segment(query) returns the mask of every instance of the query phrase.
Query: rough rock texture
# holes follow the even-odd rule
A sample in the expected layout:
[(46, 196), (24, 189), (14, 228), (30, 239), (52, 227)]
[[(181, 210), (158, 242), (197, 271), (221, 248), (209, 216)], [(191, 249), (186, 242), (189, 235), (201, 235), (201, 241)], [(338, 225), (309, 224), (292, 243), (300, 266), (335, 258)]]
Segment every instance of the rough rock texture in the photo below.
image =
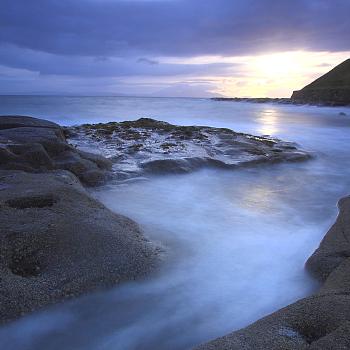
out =
[(218, 167), (226, 169), (233, 169), (260, 164), (270, 164), (288, 161), (301, 161), (311, 159), (312, 155), (308, 152), (298, 149), (294, 143), (271, 138), (240, 133), (235, 132), (229, 129), (199, 126), (178, 126), (148, 118), (142, 118), (135, 121), (126, 121), (119, 123), (115, 122), (94, 124), (86, 124), (68, 129), (71, 135), (70, 142), (74, 143), (80, 148), (97, 149), (113, 161), (113, 168), (115, 177), (120, 180), (152, 173), (182, 173), (191, 172), (203, 167)]
[(327, 73), (322, 76), (300, 90), (294, 91), (291, 98), (294, 100), (301, 100), (307, 102), (323, 102), (334, 105), (342, 106), (350, 104), (350, 59), (347, 59)]
[(48, 170), (59, 169), (64, 169), (69, 171), (76, 175), (81, 181), (90, 186), (98, 184), (105, 181), (105, 174), (107, 170), (111, 170), (112, 165), (109, 160), (95, 154), (80, 151), (67, 143), (63, 131), (59, 125), (48, 121), (29, 117), (19, 116), (0, 116), (0, 169), (9, 170), (22, 170), (27, 172), (36, 173)]
[(12, 170), (0, 170), (0, 325), (22, 315), (53, 303), (77, 296), (83, 293), (102, 289), (117, 283), (131, 280), (148, 274), (153, 271), (162, 254), (149, 241), (139, 226), (130, 219), (112, 212), (91, 196), (81, 185), (78, 179), (68, 171), (56, 170), (42, 174), (35, 174)]
[[(308, 260), (306, 263), (306, 268), (313, 277), (321, 282), (327, 282), (330, 275), (338, 266), (347, 261), (350, 256), (350, 196), (347, 196), (340, 199), (338, 203), (339, 214), (335, 222), (325, 236), (317, 249)], [(350, 282), (350, 273), (349, 275), (349, 284)]]
[(306, 263), (306, 267), (310, 274), (324, 283), (320, 291), (310, 296), (279, 310), (274, 313), (259, 320), (245, 328), (197, 347), (196, 350), (249, 350), (261, 349), (268, 350), (282, 349), (287, 350), (301, 350), (305, 349), (314, 350), (337, 350), (350, 348), (350, 218), (350, 196), (341, 199), (338, 204), (339, 208), (339, 214), (335, 222), (325, 236), (319, 247)]
[(312, 102), (315, 103), (319, 103), (323, 105), (338, 106), (346, 106), (350, 104), (350, 87), (337, 87), (339, 88), (333, 87), (335, 88), (319, 88), (315, 89), (307, 88), (297, 91), (294, 91), (291, 97), (294, 100), (300, 101), (306, 103)]
[(11, 116), (2, 116), (0, 123), (0, 326), (22, 315), (63, 300), (76, 297), (84, 293), (102, 289), (117, 283), (133, 280), (153, 272), (157, 262), (162, 258), (162, 248), (151, 243), (137, 224), (130, 219), (112, 212), (92, 197), (78, 179), (89, 185), (96, 185), (105, 180), (105, 172), (111, 169), (111, 162), (99, 155), (81, 151), (67, 143), (62, 128), (54, 123), (29, 117)]

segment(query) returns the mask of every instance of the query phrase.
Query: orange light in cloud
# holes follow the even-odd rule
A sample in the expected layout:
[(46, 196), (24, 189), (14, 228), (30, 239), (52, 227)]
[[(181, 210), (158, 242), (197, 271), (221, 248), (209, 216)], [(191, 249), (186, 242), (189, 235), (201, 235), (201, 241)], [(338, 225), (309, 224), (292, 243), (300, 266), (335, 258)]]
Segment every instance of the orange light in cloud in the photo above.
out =
[[(235, 57), (205, 56), (187, 58), (177, 57), (151, 57), (158, 62), (160, 67), (164, 64), (203, 66), (198, 69), (198, 74), (189, 74), (169, 76), (133, 76), (124, 78), (123, 81), (133, 86), (138, 86), (141, 79), (143, 83), (142, 87), (148, 86), (148, 93), (156, 92), (166, 87), (185, 83), (192, 87), (204, 85), (207, 92), (228, 97), (255, 97), (286, 98), (291, 97), (293, 91), (302, 88), (350, 57), (350, 52), (337, 52), (339, 53), (295, 51), (258, 56), (239, 56)], [(216, 64), (226, 63), (225, 76), (217, 76), (205, 75), (205, 65)], [(144, 93), (141, 89), (136, 93)], [(212, 89), (207, 87), (212, 85)]]
[(242, 66), (239, 73), (245, 74), (243, 78), (234, 79), (234, 83), (230, 84), (225, 83), (225, 89), (221, 90), (222, 94), (232, 97), (269, 97), (273, 98), (280, 97), (290, 97), (293, 91), (300, 89), (314, 80), (327, 72), (345, 60), (350, 57), (350, 52), (328, 53), (330, 52), (316, 52), (296, 51), (291, 52), (260, 56), (256, 57), (244, 57), (230, 58), (231, 62), (239, 62)]

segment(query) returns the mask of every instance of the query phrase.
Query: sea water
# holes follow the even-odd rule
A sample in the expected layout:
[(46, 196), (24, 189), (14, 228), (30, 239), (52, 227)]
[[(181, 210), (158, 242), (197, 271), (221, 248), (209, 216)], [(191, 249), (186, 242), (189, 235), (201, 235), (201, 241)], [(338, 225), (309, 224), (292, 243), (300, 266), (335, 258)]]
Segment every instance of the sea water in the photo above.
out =
[(162, 243), (168, 248), (169, 256), (155, 277), (118, 286), (105, 292), (96, 293), (52, 307), (14, 322), (0, 330), (0, 348), (6, 350), (16, 349), (143, 350), (185, 350), (243, 327), (276, 310), (318, 290), (320, 286), (304, 271), (304, 264), (337, 216), (336, 200), (350, 193), (350, 110), (346, 108), (299, 106), (237, 102), (222, 102), (200, 99), (106, 97), (0, 96), (0, 115), (27, 115), (50, 120), (63, 125), (129, 120), (148, 117), (180, 125), (204, 125), (230, 128), (238, 132), (265, 135), (296, 142), (300, 148), (313, 152), (314, 159), (306, 162), (268, 165), (231, 171), (215, 169), (204, 169), (190, 174), (153, 176), (91, 190), (92, 194), (113, 211), (128, 216), (140, 224), (151, 239)]

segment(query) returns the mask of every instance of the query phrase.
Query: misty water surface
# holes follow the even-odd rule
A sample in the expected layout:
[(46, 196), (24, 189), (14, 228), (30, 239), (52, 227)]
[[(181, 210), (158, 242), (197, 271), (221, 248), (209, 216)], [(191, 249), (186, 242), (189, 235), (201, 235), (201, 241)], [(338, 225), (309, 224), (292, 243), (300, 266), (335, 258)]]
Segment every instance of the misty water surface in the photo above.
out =
[[(341, 110), (350, 115), (349, 109), (287, 106), (218, 102), (194, 99), (80, 98), (63, 101), (50, 98), (44, 101), (30, 100), (31, 116), (43, 117), (61, 124), (71, 125), (89, 122), (131, 120), (148, 117), (184, 125), (207, 125), (229, 127), (236, 131), (260, 135), (268, 135), (296, 142), (303, 148), (314, 152), (315, 159), (310, 162), (283, 164), (231, 171), (207, 169), (185, 175), (152, 176), (120, 184), (108, 184), (91, 193), (108, 207), (137, 221), (152, 240), (162, 242), (169, 249), (169, 257), (156, 276), (148, 280), (130, 283), (59, 305), (40, 313), (23, 318), (0, 330), (0, 349), (28, 349), (169, 350), (190, 349), (199, 344), (245, 326), (263, 316), (316, 291), (320, 287), (304, 272), (304, 263), (317, 246), (337, 215), (336, 200), (350, 192), (349, 161), (349, 116), (338, 116)], [(12, 104), (12, 114), (17, 114), (13, 101), (7, 101), (6, 113), (0, 109), (0, 114), (8, 114)], [(26, 109), (22, 100), (19, 108)]]

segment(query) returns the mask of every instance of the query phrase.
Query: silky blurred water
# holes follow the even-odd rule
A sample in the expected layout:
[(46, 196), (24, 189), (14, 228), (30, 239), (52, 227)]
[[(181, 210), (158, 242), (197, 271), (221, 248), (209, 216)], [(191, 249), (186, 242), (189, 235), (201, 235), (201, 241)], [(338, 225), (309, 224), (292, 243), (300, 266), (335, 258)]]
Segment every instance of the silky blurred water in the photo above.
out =
[[(243, 327), (263, 316), (316, 291), (320, 286), (304, 272), (304, 263), (317, 246), (337, 216), (336, 200), (350, 193), (350, 143), (349, 139), (350, 113), (349, 108), (340, 108), (221, 102), (197, 99), (98, 97), (60, 97), (0, 96), (0, 115), (17, 115), (22, 114), (51, 120), (62, 125), (129, 120), (148, 117), (181, 125), (205, 125), (227, 127), (239, 132), (271, 136), (295, 142), (302, 148), (314, 152), (315, 159), (309, 162), (272, 165), (231, 171), (207, 169), (184, 175), (151, 176), (117, 185), (109, 185), (93, 190), (92, 194), (108, 207), (137, 221), (152, 240), (159, 241), (169, 248), (169, 257), (156, 276), (144, 281), (130, 283), (59, 305), (37, 314), (25, 317), (0, 330), (0, 349), (25, 349), (172, 350), (189, 349), (206, 341)], [(338, 113), (345, 112), (347, 117)]]

